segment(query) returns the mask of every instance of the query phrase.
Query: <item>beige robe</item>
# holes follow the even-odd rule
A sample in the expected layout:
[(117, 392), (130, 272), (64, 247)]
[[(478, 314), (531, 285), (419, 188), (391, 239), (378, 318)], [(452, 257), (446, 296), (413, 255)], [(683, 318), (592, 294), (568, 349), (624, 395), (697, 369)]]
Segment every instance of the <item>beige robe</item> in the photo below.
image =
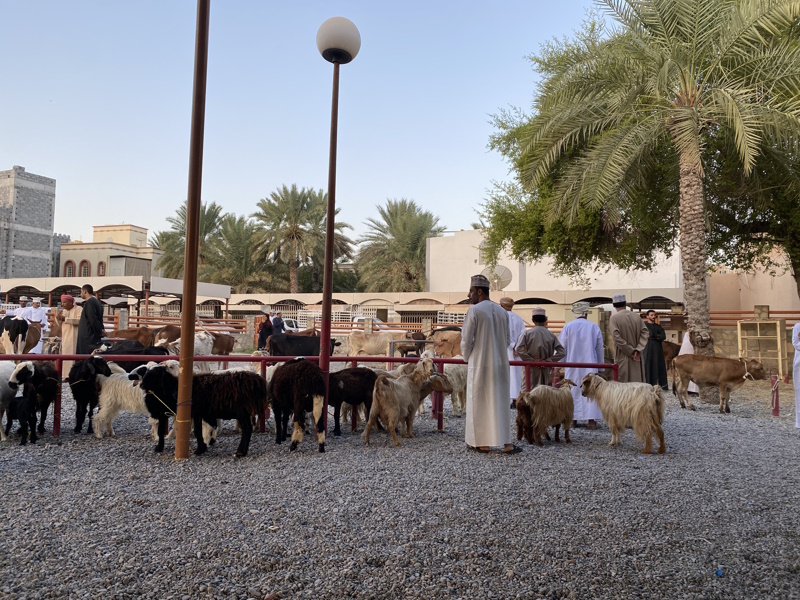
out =
[[(645, 382), (644, 363), (641, 356), (649, 338), (649, 332), (643, 319), (636, 313), (626, 310), (615, 312), (610, 318), (609, 326), (615, 349), (615, 362), (619, 367), (619, 382)], [(641, 358), (638, 362), (633, 359), (632, 354), (638, 350)]]
[[(82, 310), (81, 306), (74, 306), (71, 310), (63, 310), (65, 318), (62, 324), (62, 331), (61, 354), (76, 354), (78, 327), (80, 321)], [(62, 364), (62, 377), (67, 377), (74, 361), (64, 361)]]
[[(532, 361), (559, 362), (565, 357), (565, 350), (556, 336), (543, 325), (537, 325), (532, 328), (526, 330), (518, 340), (515, 350), (522, 360)], [(531, 389), (539, 385), (550, 385), (550, 368), (532, 367), (530, 385)]]

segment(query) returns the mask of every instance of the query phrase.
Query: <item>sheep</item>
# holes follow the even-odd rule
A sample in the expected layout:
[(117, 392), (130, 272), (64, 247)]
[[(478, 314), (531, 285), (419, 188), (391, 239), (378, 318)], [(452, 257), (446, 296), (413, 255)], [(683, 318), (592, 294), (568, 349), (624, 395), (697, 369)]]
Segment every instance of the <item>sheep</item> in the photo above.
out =
[(572, 423), (574, 414), (574, 402), (571, 391), (571, 387), (578, 385), (568, 379), (563, 379), (554, 387), (539, 385), (529, 392), (522, 392), (516, 400), (517, 414), (516, 422), (517, 428), (517, 440), (521, 440), (523, 435), (529, 444), (543, 445), (541, 437), (543, 434), (550, 439), (546, 429), (550, 426), (555, 426), (555, 441), (559, 442), (559, 427), (563, 426), (566, 443), (571, 443), (569, 429)]
[[(453, 388), (453, 392), (451, 395), (452, 411), (454, 416), (459, 417), (465, 414), (466, 406), (466, 395), (468, 364), (455, 364), (447, 363), (443, 365), (443, 371)], [(452, 358), (463, 360), (463, 356), (457, 355)]]
[(3, 440), (7, 439), (9, 433), (14, 420), (19, 421), (19, 432), (21, 436), (21, 445), (26, 445), (30, 434), (30, 444), (35, 444), (37, 440), (36, 429), (36, 404), (35, 393), (31, 394), (26, 392), (21, 396), (11, 398), (7, 408), (7, 425)]
[[(37, 429), (39, 433), (44, 433), (45, 429), (44, 425), (49, 407), (59, 392), (61, 382), (55, 367), (52, 363), (44, 361), (25, 361), (18, 364), (9, 379), (9, 386), (16, 391), (20, 384), (25, 384), (23, 394), (34, 400), (36, 405), (36, 410), (41, 412), (40, 422)], [(5, 434), (11, 429), (9, 424)]]
[[(92, 419), (94, 426), (94, 434), (98, 439), (102, 439), (104, 427), (108, 436), (115, 436), (112, 424), (122, 410), (134, 413), (149, 415), (144, 399), (144, 393), (140, 387), (133, 384), (127, 373), (112, 373), (107, 376), (99, 374), (97, 378), (100, 387), (99, 400), (99, 409), (97, 413)], [(157, 434), (157, 428), (151, 425), (151, 433)]]
[(7, 420), (10, 424), (11, 418), (8, 414), (9, 405), (16, 395), (17, 391), (9, 386), (8, 382), (16, 367), (16, 363), (12, 361), (0, 361), (0, 441), (6, 441), (6, 436), (5, 429), (2, 425), (2, 417), (5, 413)]
[(329, 378), (329, 406), (334, 406), (334, 436), (341, 436), (340, 421), (341, 405), (345, 402), (351, 406), (364, 405), (367, 417), (369, 416), (375, 382), (377, 375), (373, 370), (362, 367), (356, 367), (330, 373)]
[[(161, 362), (150, 361), (144, 365), (141, 365), (135, 368), (128, 374), (128, 378), (134, 388), (139, 386), (144, 375), (149, 369), (155, 366), (161, 365), (177, 379), (179, 376), (179, 361), (173, 359)], [(159, 420), (149, 416), (149, 411), (146, 410), (143, 414), (148, 414), (148, 421), (151, 427), (151, 436), (154, 441), (158, 441), (158, 430)], [(210, 427), (207, 435), (204, 428), (204, 435), (207, 444), (212, 436), (212, 431)], [(166, 436), (167, 439), (173, 437), (174, 433), (174, 429), (170, 428)], [(216, 438), (215, 431), (212, 439)]]
[[(76, 408), (74, 433), (80, 433), (88, 413), (89, 421), (87, 429), (87, 434), (93, 433), (93, 426), (92, 415), (98, 404), (99, 396), (99, 385), (97, 381), (97, 374), (111, 375), (112, 371), (106, 360), (98, 354), (88, 359), (75, 362), (70, 369), (68, 380)], [(115, 365), (115, 370), (124, 373), (123, 369)]]
[(396, 431), (396, 426), (405, 421), (405, 427), (408, 437), (414, 437), (412, 425), (415, 415), (421, 401), (425, 396), (420, 397), (420, 393), (433, 372), (433, 363), (431, 359), (427, 358), (419, 360), (412, 374), (394, 378), (388, 375), (380, 375), (375, 382), (373, 397), (373, 404), (364, 434), (365, 444), (369, 444), (370, 430), (377, 425), (378, 419), (384, 422), (392, 437), (395, 446), (401, 446)]
[(290, 450), (295, 450), (303, 438), (303, 426), (305, 422), (305, 412), (311, 411), (317, 427), (317, 438), (320, 453), (325, 452), (325, 431), (323, 425), (323, 414), (325, 387), (323, 375), (318, 365), (302, 358), (298, 358), (285, 363), (275, 370), (269, 389), (272, 407), (275, 415), (276, 431), (276, 443), (279, 444), (287, 438), (289, 414), (293, 412), (293, 432), (291, 438)]
[(638, 442), (645, 441), (644, 455), (652, 452), (652, 437), (657, 436), (659, 440), (658, 454), (665, 453), (664, 433), (662, 426), (665, 408), (665, 404), (661, 388), (644, 383), (622, 383), (605, 380), (597, 374), (589, 374), (583, 378), (581, 386), (582, 394), (597, 403), (601, 411), (603, 420), (607, 422), (612, 434), (611, 447), (620, 444), (620, 435), (624, 433), (625, 427), (633, 427)]
[[(230, 371), (232, 372), (194, 374), (192, 380), (192, 400), (191, 413), (197, 445), (195, 454), (200, 455), (206, 452), (208, 446), (203, 437), (203, 422), (215, 427), (217, 419), (237, 419), (242, 430), (240, 442), (235, 454), (237, 458), (247, 455), (252, 432), (251, 415), (263, 413), (267, 389), (265, 380), (258, 375), (247, 371)], [(145, 403), (151, 415), (159, 420), (157, 452), (163, 451), (168, 416), (177, 414), (177, 402), (178, 380), (166, 367), (156, 366), (147, 371), (142, 378), (141, 385), (145, 393)]]

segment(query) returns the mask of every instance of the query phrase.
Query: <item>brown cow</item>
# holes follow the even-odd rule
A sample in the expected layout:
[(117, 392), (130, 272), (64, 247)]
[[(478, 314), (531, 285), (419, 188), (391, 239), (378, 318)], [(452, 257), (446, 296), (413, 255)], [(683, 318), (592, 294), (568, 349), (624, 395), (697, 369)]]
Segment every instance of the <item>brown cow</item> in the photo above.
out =
[(684, 354), (674, 359), (678, 382), (677, 394), (681, 407), (685, 408), (684, 398), (688, 403), (690, 410), (696, 410), (687, 393), (689, 382), (692, 381), (700, 386), (718, 386), (720, 391), (719, 413), (730, 412), (729, 404), (730, 392), (739, 387), (748, 379), (753, 380), (767, 380), (767, 374), (761, 362), (753, 360), (724, 358), (690, 354)]
[(461, 345), (461, 332), (455, 328), (445, 328), (434, 331), (429, 337), (434, 340), (434, 350), (437, 355), (446, 358), (451, 358), (461, 354), (460, 343)]
[(177, 340), (181, 337), (181, 331), (180, 326), (174, 325), (165, 325), (153, 333), (155, 333), (153, 341), (153, 345), (165, 346)]
[(118, 338), (137, 341), (145, 347), (153, 345), (154, 339), (154, 331), (145, 325), (137, 328), (117, 329), (110, 332), (107, 337), (112, 338)]
[(223, 355), (225, 356), (230, 355), (234, 348), (236, 340), (233, 335), (226, 333), (209, 332), (214, 339), (211, 354), (214, 355)]
[(679, 354), (681, 347), (680, 345), (666, 340), (662, 342), (662, 348), (667, 370), (673, 372), (673, 386), (675, 381), (674, 368), (672, 362)]

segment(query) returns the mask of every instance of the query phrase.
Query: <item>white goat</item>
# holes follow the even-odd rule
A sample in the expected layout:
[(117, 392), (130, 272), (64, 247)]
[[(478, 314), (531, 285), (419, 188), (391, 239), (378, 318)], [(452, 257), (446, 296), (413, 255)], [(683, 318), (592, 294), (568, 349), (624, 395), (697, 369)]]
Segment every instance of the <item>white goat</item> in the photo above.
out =
[[(443, 370), (449, 381), (453, 389), (451, 399), (453, 415), (459, 417), (465, 413), (466, 407), (467, 378), (468, 372), (468, 364), (454, 364), (446, 363)], [(464, 359), (459, 355), (452, 357), (455, 359)], [(457, 414), (457, 406), (459, 410)]]
[[(194, 349), (194, 356), (211, 356), (214, 342), (213, 336), (207, 332), (195, 332)], [(180, 355), (180, 339), (168, 343), (163, 338), (154, 344), (156, 346), (165, 347), (171, 355)], [(206, 373), (211, 372), (210, 365), (208, 362), (196, 362), (195, 367), (197, 371)]]

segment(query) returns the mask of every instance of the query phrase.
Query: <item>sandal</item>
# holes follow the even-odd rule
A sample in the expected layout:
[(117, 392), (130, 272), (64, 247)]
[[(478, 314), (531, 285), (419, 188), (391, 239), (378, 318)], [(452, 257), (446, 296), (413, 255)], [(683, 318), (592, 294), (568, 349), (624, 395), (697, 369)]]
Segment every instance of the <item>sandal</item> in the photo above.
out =
[(507, 455), (522, 453), (523, 449), (519, 446), (514, 445), (511, 450), (503, 450), (503, 454), (509, 454)]
[(491, 451), (488, 449), (483, 449), (479, 447), (475, 447), (471, 446), (468, 445), (467, 447), (469, 451), (471, 451), (481, 453), (488, 453)]

